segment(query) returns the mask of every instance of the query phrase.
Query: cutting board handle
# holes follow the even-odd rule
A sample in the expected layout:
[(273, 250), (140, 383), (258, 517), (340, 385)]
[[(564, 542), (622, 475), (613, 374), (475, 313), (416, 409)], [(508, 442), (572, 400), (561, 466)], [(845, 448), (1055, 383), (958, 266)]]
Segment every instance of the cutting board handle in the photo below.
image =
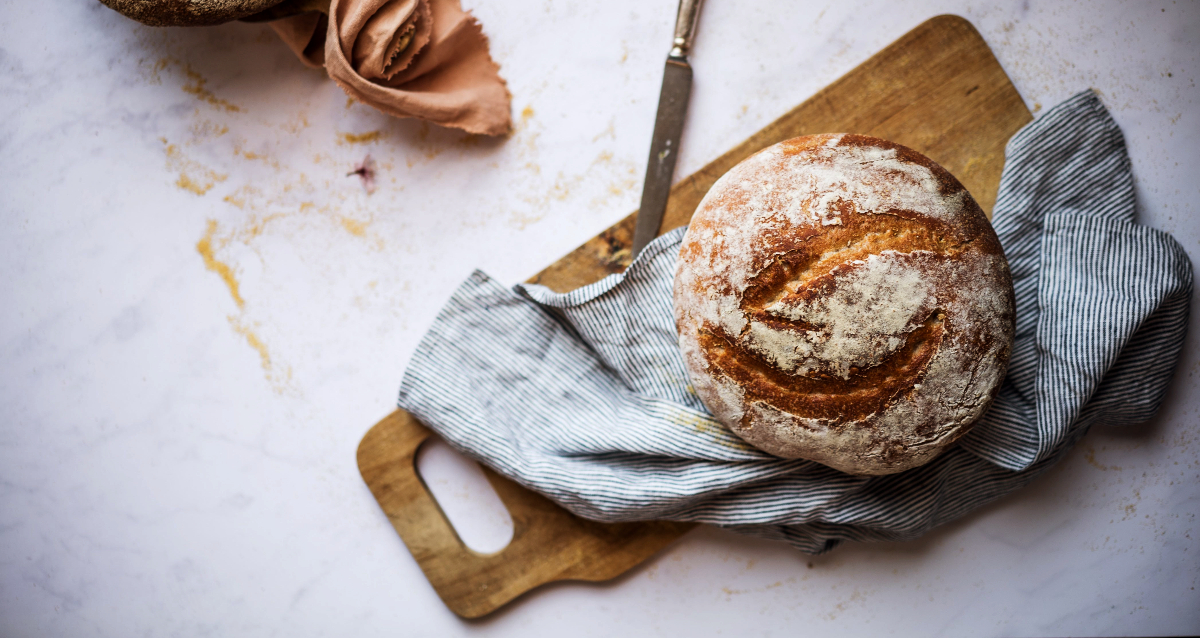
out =
[(692, 526), (688, 524), (659, 522), (605, 524), (578, 518), (552, 502), (483, 466), (482, 470), (513, 519), (513, 535), (509, 544), (497, 553), (485, 554), (472, 550), (462, 541), (416, 469), (416, 456), (422, 444), (436, 435), (403, 410), (397, 410), (372, 427), (358, 445), (357, 462), (364, 480), (441, 599), (455, 613), (468, 619), (485, 615), (527, 591), (547, 582), (562, 580), (602, 581), (615, 577), (649, 557)]

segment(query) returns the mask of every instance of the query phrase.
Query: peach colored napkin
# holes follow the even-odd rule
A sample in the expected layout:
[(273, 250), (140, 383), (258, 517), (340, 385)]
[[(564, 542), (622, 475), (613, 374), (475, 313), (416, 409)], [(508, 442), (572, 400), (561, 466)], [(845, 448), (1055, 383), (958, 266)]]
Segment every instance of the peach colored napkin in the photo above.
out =
[(325, 46), (328, 21), (326, 14), (313, 11), (274, 21), (268, 23), (286, 44), (306, 66), (316, 68), (324, 67), (325, 59)]
[(490, 58), (487, 39), (476, 19), (462, 9), (458, 0), (331, 0), (328, 17), (314, 11), (269, 23), (305, 65), (325, 67), (329, 75), (352, 97), (396, 117), (416, 117), (443, 126), (457, 128), (476, 134), (499, 135), (511, 129), (510, 96), (497, 64)]

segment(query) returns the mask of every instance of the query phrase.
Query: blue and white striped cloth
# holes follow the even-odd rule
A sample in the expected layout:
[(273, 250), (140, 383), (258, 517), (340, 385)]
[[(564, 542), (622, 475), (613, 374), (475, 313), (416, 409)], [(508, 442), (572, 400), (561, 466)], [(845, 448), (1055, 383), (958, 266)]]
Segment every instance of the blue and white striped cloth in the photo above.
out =
[(563, 295), (533, 284), (506, 288), (477, 271), (455, 293), (415, 352), (401, 387), (399, 404), (461, 451), (583, 517), (604, 521), (664, 519), (701, 522), (786, 541), (806, 552), (826, 551), (842, 540), (908, 540), (1027, 484), (1059, 459), (1094, 424), (1133, 426), (1150, 418), (1159, 406), (1183, 344), (1192, 287), (1192, 265), (1182, 248), (1168, 234), (1136, 224), (1132, 175), (1121, 132), (1092, 91), (1086, 91), (1049, 111), (1010, 140), (993, 222), (1012, 268), (1017, 304), (1017, 333), (1008, 375), (993, 407), (961, 442), (925, 466), (890, 476), (857, 478), (809, 461), (778, 459), (746, 445), (714, 420), (692, 392), (677, 346), (671, 293), (682, 228), (653, 241), (625, 272)]

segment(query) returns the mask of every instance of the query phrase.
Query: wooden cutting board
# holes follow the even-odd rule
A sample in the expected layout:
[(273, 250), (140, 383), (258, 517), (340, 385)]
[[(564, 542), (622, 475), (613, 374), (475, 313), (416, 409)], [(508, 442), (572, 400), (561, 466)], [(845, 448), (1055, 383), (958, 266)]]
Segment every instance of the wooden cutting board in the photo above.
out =
[[(957, 16), (940, 16), (928, 20), (820, 92), (672, 188), (661, 233), (686, 224), (709, 187), (732, 166), (757, 151), (779, 141), (808, 134), (841, 132), (866, 134), (888, 139), (921, 151), (949, 170), (967, 187), (990, 218), (999, 183), (1007, 140), (1033, 117), (983, 39), (969, 22)], [(544, 498), (485, 468), (485, 474), (510, 512), (514, 528), (511, 543), (498, 553), (483, 555), (469, 549), (459, 539), (415, 469), (417, 448), (433, 434), (401, 409), (371, 427), (358, 446), (357, 461), (364, 480), (442, 600), (455, 613), (468, 619), (483, 616), (541, 584), (562, 580), (602, 581), (616, 577), (653, 555), (691, 528), (691, 524), (660, 522), (602, 524), (578, 518)], [(635, 214), (630, 215), (530, 279), (562, 293), (623, 270), (628, 264)]]

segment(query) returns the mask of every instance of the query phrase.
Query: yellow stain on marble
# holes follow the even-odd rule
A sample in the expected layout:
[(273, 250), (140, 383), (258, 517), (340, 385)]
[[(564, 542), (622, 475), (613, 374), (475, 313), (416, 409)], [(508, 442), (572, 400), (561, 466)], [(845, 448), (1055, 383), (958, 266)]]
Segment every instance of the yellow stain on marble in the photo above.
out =
[(201, 196), (208, 192), (215, 184), (211, 183), (199, 184), (186, 174), (181, 174), (174, 184), (180, 188)]
[(298, 113), (292, 118), (280, 125), (280, 128), (289, 133), (293, 134), (297, 134), (302, 130), (311, 126), (304, 111)]
[(561, 171), (557, 177), (549, 192), (549, 196), (554, 199), (560, 201), (565, 201), (571, 194), (572, 190), (582, 182), (583, 176), (580, 175), (569, 178), (565, 176)]
[[(205, 119), (194, 121), (190, 127), (190, 131), (195, 139), (199, 140), (220, 137), (228, 133), (229, 129), (227, 125)], [(195, 115), (199, 116), (198, 109)]]
[(206, 232), (196, 245), (197, 252), (201, 255), (206, 268), (220, 276), (228, 288), (233, 299), (239, 308), (244, 308), (245, 302), (240, 293), (239, 284), (231, 267), (215, 257), (214, 240), (218, 227), (217, 221), (210, 219), (207, 223)]
[(347, 217), (339, 217), (339, 222), (345, 230), (356, 237), (364, 238), (366, 237), (367, 223)]
[(520, 114), (520, 124), (523, 128), (534, 116), (535, 112), (531, 105), (526, 105), (522, 110)]
[(261, 162), (278, 170), (282, 170), (282, 167), (277, 160), (265, 154), (252, 151), (244, 150), (240, 142), (234, 144), (233, 154), (238, 157), (241, 157), (247, 160)]
[(838, 614), (845, 612), (851, 603), (859, 603), (859, 606), (865, 604), (867, 598), (861, 590), (855, 588), (848, 599), (837, 602), (829, 613), (823, 616), (829, 620), (836, 620)]
[[(608, 176), (612, 177), (603, 193), (592, 199), (591, 205), (595, 207), (607, 206), (611, 197), (623, 195), (638, 184), (633, 163), (615, 159), (612, 151), (602, 150), (582, 172), (572, 175), (559, 171), (553, 182), (547, 186), (543, 181), (541, 188), (530, 189), (516, 197), (530, 206), (532, 210), (517, 211), (511, 212), (509, 222), (521, 231), (548, 215), (552, 202), (564, 202), (576, 197), (576, 193), (585, 183), (596, 183)], [(533, 162), (528, 162), (522, 167), (534, 176), (541, 176), (540, 166)], [(531, 139), (529, 150), (519, 152), (522, 157), (536, 154), (536, 147)]]
[[(238, 226), (231, 231), (225, 233), (226, 241), (234, 240), (254, 249), (254, 240), (265, 233), (269, 225), (280, 220), (314, 216), (334, 224), (355, 237), (369, 240), (371, 219), (357, 219), (351, 216), (342, 214), (337, 207), (329, 204), (319, 205), (312, 201), (304, 201), (288, 205), (276, 197), (266, 196), (261, 189), (249, 185), (245, 185), (224, 197), (224, 201), (232, 206), (250, 213)], [(375, 237), (373, 244), (375, 249), (384, 249), (382, 238)], [(262, 209), (275, 210), (266, 214), (260, 213)], [(283, 191), (289, 190), (286, 186)]]
[(529, 226), (542, 220), (545, 216), (544, 214), (538, 215), (530, 215), (518, 212), (513, 212), (510, 216), (509, 222), (517, 227), (518, 230), (523, 231)]
[(601, 164), (617, 173), (607, 185), (605, 195), (593, 199), (592, 205), (598, 207), (609, 206), (611, 197), (622, 196), (640, 184), (637, 178), (635, 166), (630, 162), (620, 161), (614, 162), (611, 152), (605, 151), (600, 154), (593, 166)]
[(422, 152), (426, 160), (433, 160), (446, 150), (447, 146), (429, 139), (431, 128), (427, 122), (422, 121), (417, 136), (417, 146)]
[(162, 83), (161, 72), (167, 69), (170, 64), (174, 62), (173, 58), (163, 57), (157, 60), (146, 73), (146, 82), (153, 85), (158, 85)]
[(252, 198), (261, 194), (261, 190), (251, 185), (247, 184), (238, 188), (224, 197), (223, 201), (237, 208), (244, 210), (249, 206), (249, 202)]
[(177, 187), (200, 196), (205, 194), (218, 183), (226, 180), (229, 175), (216, 172), (185, 156), (176, 145), (168, 143), (165, 138), (159, 138), (165, 145), (166, 163), (168, 170), (179, 171), (179, 176), (174, 183)]
[[(272, 260), (271, 246), (266, 239), (305, 240), (327, 241), (340, 249), (350, 245), (372, 252), (386, 250), (383, 240), (372, 227), (375, 212), (354, 197), (335, 188), (346, 169), (330, 153), (310, 153), (319, 175), (308, 175), (304, 165), (283, 167), (274, 157), (273, 148), (256, 138), (245, 139), (231, 117), (228, 132), (218, 123), (222, 118), (201, 106), (190, 116), (191, 136), (183, 140), (161, 139), (172, 179), (179, 178), (176, 185), (198, 195), (216, 188), (216, 197), (232, 208), (225, 210), (231, 220), (209, 220), (195, 246), (206, 268), (221, 278), (237, 308), (226, 310), (232, 331), (258, 355), (266, 380), (277, 393), (298, 392), (291, 377), (286, 343), (266, 327), (272, 318), (270, 305), (250, 304), (244, 294), (256, 295), (258, 279), (246, 279), (247, 259)], [(343, 142), (361, 143), (395, 136), (395, 130), (381, 127), (380, 131), (364, 133)], [(309, 126), (305, 114), (293, 112), (283, 128), (297, 129)], [(452, 139), (442, 134), (430, 136), (432, 142), (445, 136), (444, 145), (451, 146)], [(225, 169), (230, 175), (218, 173), (205, 165)], [(192, 158), (207, 158), (203, 165)], [(226, 182), (227, 186), (215, 187), (218, 182)]]
[(181, 87), (184, 92), (192, 95), (212, 105), (223, 109), (228, 112), (241, 112), (241, 108), (221, 98), (220, 98), (204, 87), (207, 83), (207, 79), (193, 69), (186, 63), (183, 70), (189, 81)]
[(234, 331), (245, 339), (248, 345), (259, 355), (261, 367), (265, 378), (277, 394), (283, 394), (288, 390), (293, 378), (292, 367), (287, 365), (285, 369), (280, 370), (278, 365), (273, 359), (265, 342), (253, 328), (238, 317), (233, 315), (228, 315), (227, 319)]
[(1120, 471), (1123, 469), (1119, 466), (1110, 466), (1099, 462), (1096, 458), (1096, 449), (1091, 445), (1086, 445), (1084, 456), (1088, 464), (1102, 471), (1114, 470), (1115, 471)]
[[(797, 581), (796, 577), (790, 577), (785, 581), (781, 580), (771, 584), (760, 587), (741, 589), (734, 588), (729, 586), (722, 587), (722, 591), (726, 594), (727, 597), (751, 593), (759, 593), (782, 587), (786, 584), (795, 584)], [(748, 563), (747, 570), (751, 569), (756, 561), (751, 559)]]
[(202, 256), (206, 269), (215, 272), (226, 285), (240, 312), (236, 315), (227, 315), (227, 319), (231, 326), (259, 356), (266, 379), (277, 393), (284, 393), (287, 389), (292, 377), (290, 365), (285, 371), (278, 370), (279, 366), (273, 360), (266, 343), (252, 325), (244, 319), (246, 314), (245, 301), (240, 292), (240, 286), (233, 269), (230, 265), (218, 259), (217, 252), (226, 246), (232, 238), (238, 238), (249, 245), (249, 238), (245, 236), (261, 233), (262, 227), (272, 216), (266, 218), (255, 219), (248, 225), (233, 233), (226, 233), (224, 237), (218, 237), (219, 226), (215, 220), (208, 220), (205, 233), (197, 244), (197, 252)]
[(631, 181), (627, 181), (623, 182), (618, 182), (610, 183), (607, 188), (609, 194), (615, 196), (622, 195), (630, 189), (633, 185)]
[(147, 84), (162, 85), (162, 72), (174, 65), (182, 70), (185, 76), (185, 81), (180, 88), (184, 92), (206, 103), (228, 112), (243, 112), (240, 107), (224, 99), (218, 97), (206, 87), (208, 80), (187, 63), (171, 56), (165, 56), (156, 60), (143, 74)]
[[(440, 127), (432, 126), (427, 122), (422, 121), (413, 129), (406, 127), (397, 127), (384, 133), (385, 137), (397, 136), (401, 138), (396, 147), (404, 153), (404, 161), (408, 169), (435, 159), (448, 151), (457, 151), (460, 157), (468, 157), (475, 148), (488, 147), (501, 140), (496, 138), (477, 134), (463, 133)], [(378, 167), (389, 169), (393, 166), (387, 156), (376, 158)]]
[(339, 144), (343, 143), (352, 145), (357, 144), (367, 144), (377, 142), (384, 138), (385, 134), (381, 130), (377, 130), (359, 134), (351, 133), (344, 133), (340, 134)]
[(264, 234), (268, 225), (272, 222), (288, 217), (288, 214), (284, 212), (278, 212), (265, 215), (258, 215), (250, 217), (235, 233), (236, 238), (242, 243), (251, 248), (253, 240)]
[(266, 345), (258, 335), (248, 326), (243, 323), (235, 316), (230, 315), (227, 318), (234, 330), (245, 338), (248, 344), (259, 354), (263, 370), (268, 373), (272, 372), (271, 357)]
[(604, 138), (616, 139), (615, 130), (615, 119), (610, 119), (608, 126), (603, 130), (592, 138), (592, 142), (595, 143)]

